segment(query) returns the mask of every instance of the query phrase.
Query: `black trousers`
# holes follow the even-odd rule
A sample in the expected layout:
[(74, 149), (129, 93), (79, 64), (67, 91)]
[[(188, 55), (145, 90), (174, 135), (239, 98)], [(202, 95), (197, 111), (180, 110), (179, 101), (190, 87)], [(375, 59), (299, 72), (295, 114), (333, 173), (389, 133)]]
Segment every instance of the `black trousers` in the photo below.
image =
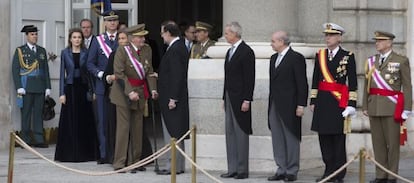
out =
[[(334, 172), (346, 163), (346, 136), (345, 134), (333, 134), (331, 135), (319, 134), (319, 139), (322, 156), (323, 161), (325, 165), (324, 177), (328, 176)], [(344, 178), (346, 173), (346, 169), (342, 171), (334, 177), (332, 178), (333, 180), (337, 179), (340, 180)]]

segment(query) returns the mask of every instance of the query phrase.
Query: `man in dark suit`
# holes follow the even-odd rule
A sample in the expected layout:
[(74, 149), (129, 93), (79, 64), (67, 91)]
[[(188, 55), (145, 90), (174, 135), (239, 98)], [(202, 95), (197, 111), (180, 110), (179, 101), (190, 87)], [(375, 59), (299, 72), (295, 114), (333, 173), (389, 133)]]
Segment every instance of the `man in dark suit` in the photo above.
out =
[(104, 71), (107, 65), (109, 57), (112, 51), (116, 50), (118, 46), (117, 37), (118, 15), (113, 11), (108, 11), (104, 13), (104, 20), (106, 32), (98, 36), (93, 39), (88, 52), (87, 69), (95, 78), (95, 89), (97, 112), (97, 131), (99, 143), (100, 159), (98, 159), (98, 164), (106, 163), (106, 150), (107, 152), (106, 143), (106, 137), (105, 133), (106, 121), (106, 116), (107, 106), (109, 103), (109, 98), (105, 94), (105, 84)]
[[(407, 130), (404, 124), (411, 112), (412, 108), (412, 93), (411, 74), (409, 61), (407, 57), (396, 53), (392, 50), (392, 46), (395, 35), (391, 33), (382, 31), (376, 31), (375, 35), (377, 54), (368, 58), (366, 65), (366, 77), (364, 86), (363, 107), (363, 114), (369, 117), (370, 121), (371, 133), (373, 148), (376, 160), (387, 169), (392, 171), (393, 173), (398, 174), (400, 150), (400, 145), (404, 145), (407, 137)], [(395, 177), (387, 173), (378, 167), (376, 167), (376, 178), (369, 183), (393, 183), (397, 182)]]
[[(158, 81), (159, 102), (162, 118), (164, 139), (167, 144), (169, 142), (171, 137), (177, 139), (184, 135), (189, 129), (189, 115), (188, 92), (188, 86), (187, 82), (188, 78), (188, 61), (189, 57), (188, 52), (183, 41), (179, 40), (180, 32), (178, 25), (174, 23), (164, 22), (161, 26), (161, 37), (168, 46), (159, 66)], [(176, 168), (177, 174), (183, 173), (185, 169), (185, 159), (181, 154), (177, 152), (177, 163)], [(170, 161), (168, 161), (165, 168), (156, 174), (166, 175), (170, 174)], [(177, 145), (184, 150), (184, 142), (182, 142)]]
[(194, 25), (189, 23), (184, 22), (179, 25), (180, 27), (182, 37), (180, 38), (183, 39), (185, 41), (185, 45), (190, 55), (191, 50), (193, 46), (196, 42), (195, 41), (195, 36), (196, 30)]
[(249, 154), (249, 136), (252, 132), (251, 123), (252, 123), (251, 112), (251, 103), (253, 100), (253, 93), (255, 81), (255, 55), (253, 51), (241, 38), (242, 29), (238, 22), (231, 22), (225, 26), (225, 37), (227, 41), (231, 46), (226, 55), (224, 67), (225, 72), (223, 98), (225, 107), (225, 123), (226, 145), (227, 154), (228, 172), (220, 176), (223, 178), (228, 178), (243, 179), (248, 178), (249, 168), (248, 164)]
[(82, 33), (85, 39), (84, 38), (84, 43), (86, 48), (89, 49), (93, 38), (94, 37), (92, 33), (93, 27), (93, 22), (89, 19), (82, 19), (79, 24), (82, 31)]
[[(355, 60), (353, 53), (345, 50), (340, 47), (342, 36), (345, 32), (341, 26), (333, 23), (325, 23), (324, 28), (325, 38), (327, 49), (320, 49), (316, 55), (314, 71), (313, 76), (310, 107), (314, 114), (313, 115), (311, 130), (315, 131), (318, 133), (321, 152), (323, 161), (325, 165), (325, 169), (324, 173), (317, 181), (322, 180), (341, 167), (346, 161), (346, 135), (350, 130), (349, 115), (354, 115), (355, 111), (357, 96), (356, 92), (357, 88), (357, 82)], [(342, 183), (347, 170), (343, 170), (328, 181)]]
[(292, 181), (297, 180), (297, 174), (299, 170), (300, 147), (301, 135), (301, 118), (304, 113), (304, 108), (307, 104), (308, 91), (308, 87), (306, 75), (306, 65), (304, 56), (294, 50), (289, 46), (290, 42), (287, 32), (279, 31), (272, 34), (271, 45), (276, 54), (272, 55), (270, 62), (269, 76), (270, 80), (269, 107), (268, 113), (269, 127), (271, 131), (274, 156), (278, 169), (275, 175), (268, 178), (269, 181), (281, 180)]
[[(42, 112), (45, 98), (51, 94), (51, 88), (48, 64), (46, 51), (44, 48), (37, 45), (38, 37), (38, 28), (32, 25), (25, 25), (21, 31), (26, 34), (27, 43), (17, 48), (13, 57), (12, 68), (13, 79), (17, 92), (18, 101), (17, 105), (21, 108), (21, 129), (20, 136), (25, 142), (34, 146), (44, 148), (48, 147), (44, 140)], [(31, 134), (33, 135), (33, 139), (31, 139)]]

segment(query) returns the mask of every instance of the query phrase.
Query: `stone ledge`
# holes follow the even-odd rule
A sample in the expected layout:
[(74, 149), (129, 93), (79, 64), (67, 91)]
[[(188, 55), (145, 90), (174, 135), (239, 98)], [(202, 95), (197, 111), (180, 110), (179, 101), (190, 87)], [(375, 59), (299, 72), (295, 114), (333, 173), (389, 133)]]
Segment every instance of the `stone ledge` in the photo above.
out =
[[(269, 42), (247, 42), (247, 43), (254, 51), (257, 60), (258, 59), (268, 59), (275, 53), (271, 47)], [(320, 48), (325, 48), (324, 44), (319, 44), (297, 43), (292, 43), (290, 44), (292, 48), (293, 49), (299, 52), (305, 56), (305, 58), (314, 58), (315, 54)], [(223, 42), (217, 42), (215, 46), (213, 46), (209, 47), (206, 54), (210, 57), (216, 59), (224, 59), (228, 49), (230, 48), (230, 44)]]

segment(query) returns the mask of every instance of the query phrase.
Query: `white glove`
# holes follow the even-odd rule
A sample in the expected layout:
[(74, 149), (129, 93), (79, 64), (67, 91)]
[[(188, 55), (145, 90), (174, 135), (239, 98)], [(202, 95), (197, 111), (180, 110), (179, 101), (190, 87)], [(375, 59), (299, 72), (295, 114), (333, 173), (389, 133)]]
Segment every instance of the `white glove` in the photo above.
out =
[(342, 111), (342, 115), (343, 117), (352, 116), (356, 115), (356, 110), (355, 108), (351, 106), (347, 106), (343, 112)]
[(99, 71), (97, 75), (98, 78), (101, 79), (102, 79), (104, 72), (103, 71)]
[(51, 89), (46, 89), (45, 92), (45, 97), (50, 96), (51, 92)]
[(405, 109), (401, 115), (401, 118), (405, 120), (409, 118), (408, 117), (411, 115), (411, 111), (406, 110)]
[(24, 88), (20, 88), (17, 90), (17, 94), (21, 95), (25, 95), (26, 93), (26, 92)]

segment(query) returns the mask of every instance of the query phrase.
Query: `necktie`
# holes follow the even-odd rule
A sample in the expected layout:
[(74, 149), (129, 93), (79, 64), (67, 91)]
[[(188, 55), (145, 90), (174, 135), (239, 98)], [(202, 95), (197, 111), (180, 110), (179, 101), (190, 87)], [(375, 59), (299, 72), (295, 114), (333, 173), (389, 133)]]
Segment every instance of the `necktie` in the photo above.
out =
[(229, 51), (229, 55), (228, 60), (230, 61), (234, 53), (235, 46), (232, 46)]
[(139, 48), (136, 52), (139, 57), (140, 55), (140, 51)]
[(31, 49), (32, 51), (36, 53), (36, 50), (34, 45)]
[(380, 59), (379, 66), (383, 66), (382, 65), (384, 62), (386, 57), (383, 57)]
[(112, 33), (110, 36), (110, 40), (113, 41), (114, 41), (114, 37), (115, 37)]
[(191, 49), (191, 42), (188, 42), (187, 46), (187, 50), (190, 51)]
[(89, 39), (85, 39), (85, 44), (86, 48), (89, 48)]
[(330, 62), (332, 60), (334, 56), (332, 50), (329, 50), (329, 53), (328, 58)]
[(275, 67), (276, 69), (278, 67), (282, 59), (283, 55), (282, 54), (278, 54), (278, 56), (276, 60)]

